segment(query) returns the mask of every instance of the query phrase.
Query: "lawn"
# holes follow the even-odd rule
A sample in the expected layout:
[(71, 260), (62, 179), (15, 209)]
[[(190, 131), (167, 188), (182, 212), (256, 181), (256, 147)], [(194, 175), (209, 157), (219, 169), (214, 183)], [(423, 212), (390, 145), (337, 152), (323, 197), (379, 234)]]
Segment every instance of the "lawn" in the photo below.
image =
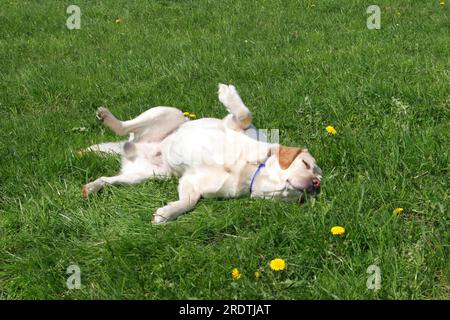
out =
[[(203, 0), (193, 1), (75, 1), (81, 10), (81, 30), (66, 28), (68, 1), (2, 1), (0, 19), (0, 299), (450, 299), (449, 140), (450, 74), (450, 1), (376, 1), (381, 10), (381, 30), (368, 30), (366, 9), (372, 2), (355, 0), (349, 1), (228, 1)], [(217, 100), (217, 83), (233, 83), (253, 113), (254, 123), (258, 128), (279, 129), (281, 144), (308, 147), (324, 172), (321, 195), (302, 204), (247, 199), (201, 200), (193, 211), (162, 227), (149, 224), (154, 210), (177, 197), (176, 180), (154, 181), (131, 187), (110, 187), (86, 200), (80, 196), (83, 184), (104, 175), (114, 175), (120, 168), (119, 158), (94, 155), (77, 156), (73, 151), (92, 144), (120, 139), (95, 119), (95, 109), (103, 104), (120, 117), (128, 120), (151, 106), (172, 105), (201, 117), (224, 117), (227, 113)], [(81, 288), (70, 290), (66, 285), (68, 266), (77, 264), (81, 271)], [(381, 289), (373, 290), (366, 286), (371, 264), (381, 271)], [(285, 259), (286, 270), (271, 271), (268, 263), (274, 258)], [(333, 236), (329, 230), (334, 226), (345, 227), (345, 236)], [(236, 281), (230, 272), (237, 267), (242, 276)], [(331, 136), (324, 128), (333, 125), (337, 133)], [(398, 207), (405, 209), (400, 215), (392, 212)]]

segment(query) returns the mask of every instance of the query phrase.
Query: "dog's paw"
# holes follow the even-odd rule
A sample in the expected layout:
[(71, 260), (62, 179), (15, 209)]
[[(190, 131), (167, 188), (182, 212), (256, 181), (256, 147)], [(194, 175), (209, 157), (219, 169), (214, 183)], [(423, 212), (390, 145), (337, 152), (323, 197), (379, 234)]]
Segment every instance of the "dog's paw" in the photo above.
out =
[(164, 209), (160, 208), (158, 209), (157, 209), (153, 216), (151, 223), (154, 225), (158, 225), (166, 223), (169, 220), (163, 216), (163, 210)]
[(84, 198), (88, 198), (90, 191), (89, 193), (89, 189), (88, 185), (84, 185), (81, 191), (82, 197)]
[(95, 193), (102, 187), (97, 183), (95, 182), (91, 182), (83, 186), (81, 193), (84, 198), (88, 198), (90, 194)]
[(236, 86), (231, 85), (219, 84), (218, 96), (219, 100), (222, 104), (228, 108), (229, 107), (233, 104), (237, 102), (241, 102), (240, 96), (239, 95), (235, 87)]
[(87, 150), (85, 149), (77, 149), (72, 151), (74, 156), (78, 158), (80, 158), (84, 156)]
[(227, 105), (229, 102), (229, 94), (230, 90), (228, 85), (223, 84), (219, 84), (218, 95), (219, 100), (222, 104)]
[(104, 121), (109, 117), (111, 117), (112, 114), (111, 113), (107, 108), (103, 107), (99, 107), (96, 112), (96, 116), (99, 120)]
[(220, 83), (219, 82), (218, 88), (218, 92), (219, 96), (222, 94), (226, 93), (228, 90), (228, 85)]

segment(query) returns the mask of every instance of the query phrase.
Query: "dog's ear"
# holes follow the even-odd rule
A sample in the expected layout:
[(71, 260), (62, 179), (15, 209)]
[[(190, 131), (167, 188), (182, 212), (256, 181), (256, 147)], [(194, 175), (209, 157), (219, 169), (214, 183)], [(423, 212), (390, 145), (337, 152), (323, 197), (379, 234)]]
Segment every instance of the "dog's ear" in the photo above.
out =
[(305, 149), (293, 147), (288, 147), (280, 145), (277, 149), (276, 152), (280, 167), (284, 170), (288, 168), (295, 159), (301, 152), (305, 151)]

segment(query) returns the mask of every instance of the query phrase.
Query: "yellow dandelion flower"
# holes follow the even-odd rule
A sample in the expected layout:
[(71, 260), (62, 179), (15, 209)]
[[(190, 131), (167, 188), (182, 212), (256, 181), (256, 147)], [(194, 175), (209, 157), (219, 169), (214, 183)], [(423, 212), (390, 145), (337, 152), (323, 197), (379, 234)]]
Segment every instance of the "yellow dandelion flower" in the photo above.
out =
[(400, 208), (395, 208), (393, 211), (393, 213), (399, 215), (403, 213), (404, 209), (399, 207)]
[(445, 5), (445, 1), (443, 0), (442, 0), (439, 2), (440, 6), (444, 7), (443, 6)]
[(121, 23), (121, 19), (120, 18), (116, 18), (114, 22), (116, 23), (114, 24), (120, 24)]
[(340, 226), (335, 226), (330, 229), (332, 230), (330, 230), (333, 235), (343, 236), (345, 233), (345, 228)]
[(240, 279), (241, 277), (241, 273), (238, 268), (234, 268), (231, 273), (232, 274), (232, 278), (236, 280)]
[(334, 135), (337, 133), (336, 129), (332, 126), (328, 126), (325, 128), (326, 130), (329, 134)]
[(260, 278), (261, 275), (259, 271), (257, 271), (254, 273), (255, 277), (256, 278), (258, 278), (256, 279)]
[(285, 269), (286, 268), (286, 264), (285, 260), (284, 260), (280, 258), (277, 258), (270, 261), (270, 268), (275, 271), (280, 271)]
[(196, 118), (196, 114), (192, 113), (185, 111), (187, 112), (183, 112), (183, 115), (190, 118), (190, 119), (194, 119)]

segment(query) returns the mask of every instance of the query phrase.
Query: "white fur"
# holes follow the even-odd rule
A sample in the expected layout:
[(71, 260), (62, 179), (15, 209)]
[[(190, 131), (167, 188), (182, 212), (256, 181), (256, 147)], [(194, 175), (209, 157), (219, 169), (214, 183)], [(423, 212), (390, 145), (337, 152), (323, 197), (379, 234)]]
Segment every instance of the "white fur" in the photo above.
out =
[[(99, 108), (96, 115), (118, 135), (132, 134), (129, 141), (112, 144), (103, 144), (91, 146), (86, 150), (115, 153), (119, 150), (122, 157), (122, 167), (119, 175), (114, 177), (102, 177), (85, 185), (82, 193), (86, 198), (90, 193), (98, 191), (107, 184), (135, 184), (150, 178), (163, 178), (172, 175), (180, 177), (178, 186), (179, 200), (170, 203), (156, 210), (152, 222), (158, 224), (168, 221), (193, 208), (201, 197), (216, 198), (227, 198), (248, 195), (252, 197), (300, 199), (306, 189), (311, 189), (313, 179), (321, 179), (321, 173), (312, 156), (306, 151), (299, 154), (288, 168), (283, 170), (280, 166), (276, 151), (279, 145), (256, 140), (245, 133), (255, 130), (251, 123), (251, 113), (242, 101), (234, 86), (219, 84), (219, 99), (230, 113), (223, 119), (206, 118), (189, 121), (180, 110), (170, 107), (161, 107), (151, 108), (133, 120), (121, 121), (116, 118), (105, 108)], [(266, 161), (266, 165), (255, 178), (251, 195), (249, 187), (250, 182), (259, 164)]]

